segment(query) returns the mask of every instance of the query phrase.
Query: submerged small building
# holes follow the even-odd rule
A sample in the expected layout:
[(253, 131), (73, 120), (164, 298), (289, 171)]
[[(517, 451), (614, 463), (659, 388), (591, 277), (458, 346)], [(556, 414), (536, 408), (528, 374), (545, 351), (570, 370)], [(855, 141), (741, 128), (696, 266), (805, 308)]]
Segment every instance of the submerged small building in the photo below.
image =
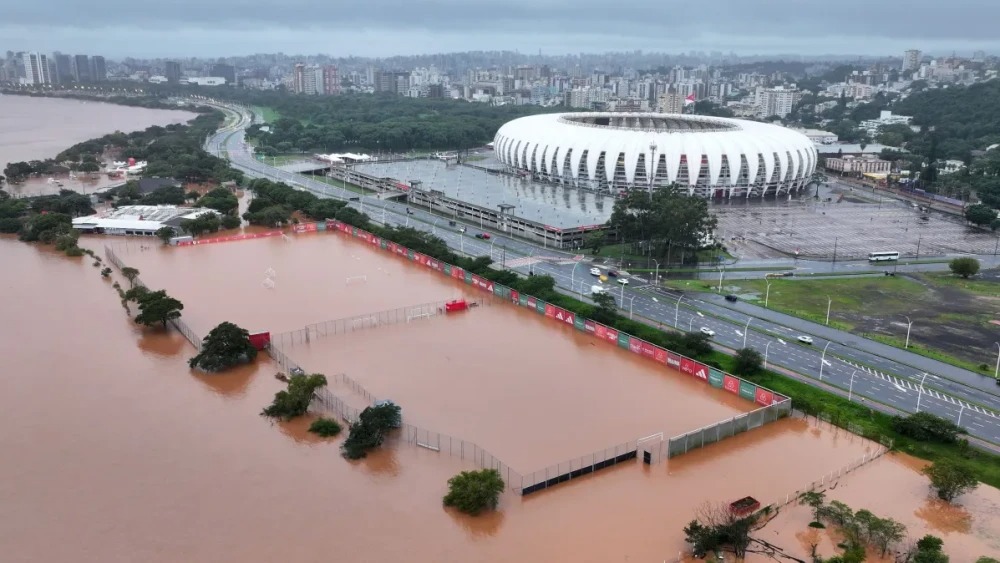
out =
[(157, 230), (166, 226), (173, 227), (179, 231), (181, 221), (196, 218), (206, 213), (221, 215), (217, 211), (206, 208), (195, 208), (166, 205), (151, 206), (145, 205), (123, 206), (104, 213), (73, 219), (73, 228), (85, 233), (137, 236), (155, 236)]

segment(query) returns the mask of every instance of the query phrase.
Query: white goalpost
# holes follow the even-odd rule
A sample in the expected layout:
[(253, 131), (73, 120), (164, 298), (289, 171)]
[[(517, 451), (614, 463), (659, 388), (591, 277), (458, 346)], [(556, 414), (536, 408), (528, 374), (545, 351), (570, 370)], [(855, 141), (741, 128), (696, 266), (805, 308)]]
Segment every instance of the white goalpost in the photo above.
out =
[[(664, 439), (664, 434), (661, 432), (637, 439), (637, 452), (640, 463), (648, 463), (651, 465), (659, 463), (662, 459), (662, 443)], [(648, 454), (648, 459), (645, 455)]]

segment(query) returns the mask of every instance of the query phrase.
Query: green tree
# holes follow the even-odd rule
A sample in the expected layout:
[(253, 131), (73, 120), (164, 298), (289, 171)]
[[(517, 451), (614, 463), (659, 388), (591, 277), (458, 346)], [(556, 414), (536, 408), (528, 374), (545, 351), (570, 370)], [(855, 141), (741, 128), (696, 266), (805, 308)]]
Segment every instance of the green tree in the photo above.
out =
[(758, 351), (752, 348), (743, 348), (737, 351), (733, 368), (734, 374), (742, 376), (752, 376), (763, 370), (763, 357)]
[(309, 216), (315, 220), (320, 221), (334, 218), (339, 210), (346, 206), (347, 203), (331, 199), (319, 199), (309, 205), (305, 211)]
[(211, 372), (218, 372), (240, 364), (252, 362), (256, 357), (258, 351), (250, 341), (250, 336), (248, 331), (230, 322), (222, 322), (210, 331), (203, 341), (200, 352), (189, 360), (189, 366)]
[(159, 324), (165, 329), (168, 321), (180, 318), (184, 306), (180, 301), (167, 295), (165, 290), (149, 291), (137, 300), (140, 313), (135, 317), (135, 322), (147, 326)]
[(958, 275), (964, 279), (966, 279), (978, 273), (980, 266), (978, 259), (970, 257), (960, 257), (952, 259), (949, 263), (949, 267), (953, 274)]
[(273, 419), (290, 420), (306, 413), (316, 390), (327, 385), (327, 381), (324, 375), (320, 374), (294, 375), (289, 378), (286, 390), (279, 391), (271, 404), (262, 411), (261, 416)]
[(165, 245), (169, 243), (172, 238), (176, 236), (176, 232), (174, 228), (169, 226), (164, 226), (157, 230), (155, 234)]
[(949, 563), (949, 557), (943, 551), (943, 540), (937, 537), (930, 535), (926, 535), (916, 543), (916, 550), (912, 559), (913, 563)]
[(46, 244), (54, 241), (56, 237), (60, 234), (68, 233), (72, 228), (72, 220), (71, 216), (63, 213), (44, 213), (46, 214), (30, 215), (22, 224), (22, 228), (19, 234), (19, 238), (23, 241), (30, 242), (38, 241)]
[(905, 417), (894, 416), (892, 420), (892, 429), (899, 433), (917, 440), (944, 443), (953, 443), (957, 441), (959, 435), (967, 433), (966, 431), (952, 422), (941, 417), (925, 412), (919, 412)]
[(505, 484), (499, 472), (494, 469), (484, 469), (476, 471), (463, 471), (448, 480), (449, 490), (443, 499), (443, 504), (474, 516), (485, 510), (492, 510), (496, 508), (499, 502), (499, 496), (503, 492)]
[(188, 219), (182, 220), (180, 224), (181, 228), (188, 232), (193, 236), (198, 236), (204, 233), (214, 232), (218, 231), (221, 225), (219, 216), (211, 212), (206, 212), (199, 215), (194, 219)]
[(401, 423), (400, 407), (390, 402), (385, 402), (374, 406), (367, 407), (361, 412), (357, 421), (350, 425), (348, 437), (341, 446), (343, 455), (349, 459), (359, 459), (365, 457), (369, 451), (381, 445), (386, 435), (391, 429), (399, 427)]
[(623, 241), (646, 241), (655, 256), (667, 256), (671, 250), (690, 250), (701, 248), (710, 233), (715, 229), (718, 220), (709, 213), (707, 200), (691, 195), (674, 186), (654, 190), (651, 195), (643, 190), (633, 190), (616, 201), (608, 225), (614, 228)]
[(591, 316), (594, 321), (607, 325), (613, 324), (618, 316), (615, 298), (607, 292), (591, 294), (591, 299), (595, 305), (594, 311)]
[(808, 491), (799, 495), (799, 504), (810, 506), (813, 510), (813, 521), (819, 522), (821, 518), (821, 513), (825, 500), (825, 493), (814, 491)]
[(992, 557), (984, 556), (982, 556), (977, 559), (975, 563), (1000, 563), (998, 560)]
[(220, 220), (220, 224), (223, 229), (235, 229), (241, 227), (241, 221), (239, 217), (232, 215), (223, 215)]
[(965, 465), (951, 459), (941, 459), (926, 467), (922, 471), (930, 480), (930, 484), (940, 499), (950, 502), (959, 496), (974, 489), (978, 486), (978, 482), (973, 472)]
[(998, 218), (996, 210), (992, 209), (990, 206), (982, 204), (974, 204), (967, 207), (964, 215), (967, 220), (968, 221), (978, 226), (990, 225), (990, 223)]
[(130, 282), (130, 287), (134, 287), (136, 280), (140, 273), (138, 269), (131, 267), (126, 266), (121, 269), (122, 276), (126, 278)]
[(238, 200), (232, 192), (225, 188), (215, 188), (197, 201), (196, 205), (200, 207), (212, 209), (224, 214), (229, 214), (235, 212), (239, 205)]
[(606, 240), (606, 234), (603, 229), (597, 230), (591, 232), (586, 235), (583, 241), (583, 248), (590, 248), (593, 254), (595, 255), (599, 254)]

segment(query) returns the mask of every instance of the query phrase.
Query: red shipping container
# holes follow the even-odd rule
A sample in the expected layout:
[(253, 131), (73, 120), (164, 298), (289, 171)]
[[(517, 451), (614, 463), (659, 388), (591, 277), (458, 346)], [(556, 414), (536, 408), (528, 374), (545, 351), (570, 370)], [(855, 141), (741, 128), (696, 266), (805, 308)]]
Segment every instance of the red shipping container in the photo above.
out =
[(249, 339), (251, 344), (259, 351), (265, 349), (270, 342), (270, 332), (257, 332), (249, 335)]

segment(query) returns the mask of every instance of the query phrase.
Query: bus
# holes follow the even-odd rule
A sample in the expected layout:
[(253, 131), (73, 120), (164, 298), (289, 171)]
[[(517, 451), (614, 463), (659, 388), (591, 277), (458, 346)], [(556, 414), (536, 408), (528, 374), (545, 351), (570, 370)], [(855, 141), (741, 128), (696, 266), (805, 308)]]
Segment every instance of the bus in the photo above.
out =
[(876, 251), (874, 252), (870, 252), (868, 256), (868, 260), (873, 262), (884, 261), (895, 261), (899, 259), (899, 251)]

